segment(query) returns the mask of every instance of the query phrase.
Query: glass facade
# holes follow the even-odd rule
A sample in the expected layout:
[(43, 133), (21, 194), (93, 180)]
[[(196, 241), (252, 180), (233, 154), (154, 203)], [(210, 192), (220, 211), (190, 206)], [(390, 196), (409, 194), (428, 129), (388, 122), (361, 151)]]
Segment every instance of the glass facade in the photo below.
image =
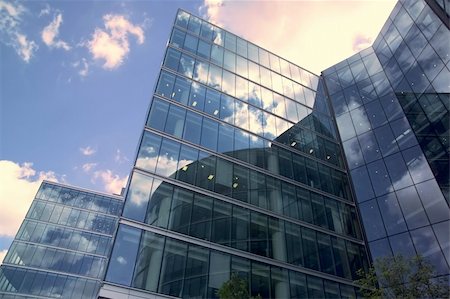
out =
[(117, 226), (118, 218), (121, 213), (123, 202), (119, 197), (106, 196), (76, 189), (63, 185), (47, 182), (43, 182), (0, 268), (0, 298), (14, 298), (15, 294), (32, 297), (36, 296), (60, 298), (96, 298), (106, 267), (112, 244), (112, 238)]
[(107, 196), (48, 182), (43, 183), (0, 269), (0, 298), (218, 298), (217, 290), (235, 273), (243, 280), (250, 295), (265, 298), (359, 298), (358, 288), (353, 282), (359, 269), (367, 270), (371, 259), (394, 254), (412, 255), (421, 254), (435, 266), (439, 276), (449, 276), (450, 253), (449, 160), (450, 61), (448, 3), (440, 0), (401, 1), (394, 9), (373, 45), (324, 71), (318, 76), (254, 44), (182, 10), (177, 12), (124, 197)]
[(323, 72), (341, 137), (369, 247), (373, 258), (395, 254), (411, 255), (420, 254), (429, 260), (435, 267), (438, 275), (449, 275), (449, 238), (449, 144), (450, 73), (449, 68), (450, 48), (447, 42), (450, 38), (448, 24), (443, 23), (426, 1), (399, 1), (373, 45), (373, 46), (339, 63)]
[(221, 285), (235, 272), (246, 281), (249, 293), (267, 298), (306, 297), (356, 297), (356, 289), (353, 283), (358, 269), (367, 269), (368, 261), (334, 120), (329, 109), (323, 79), (257, 46), (194, 16), (180, 10), (176, 18), (141, 140), (127, 192), (123, 213), (105, 280), (115, 285), (178, 297), (215, 298)]

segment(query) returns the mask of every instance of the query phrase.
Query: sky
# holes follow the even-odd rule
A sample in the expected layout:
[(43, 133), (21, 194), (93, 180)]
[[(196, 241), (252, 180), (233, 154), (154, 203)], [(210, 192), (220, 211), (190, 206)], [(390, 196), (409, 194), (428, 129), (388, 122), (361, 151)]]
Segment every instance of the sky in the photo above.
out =
[(0, 0), (0, 250), (1, 263), (43, 179), (108, 193), (118, 193), (125, 184), (134, 161), (138, 141), (143, 128), (148, 107), (177, 9), (181, 8), (206, 19), (317, 74), (328, 67), (371, 45), (395, 4), (395, 0), (312, 1), (245, 1), (209, 0), (187, 1), (19, 1)]

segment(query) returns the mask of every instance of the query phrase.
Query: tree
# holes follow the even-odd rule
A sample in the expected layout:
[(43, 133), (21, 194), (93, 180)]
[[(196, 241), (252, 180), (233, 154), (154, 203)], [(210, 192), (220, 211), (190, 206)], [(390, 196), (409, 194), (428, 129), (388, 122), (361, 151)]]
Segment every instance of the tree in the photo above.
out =
[(448, 277), (436, 278), (435, 268), (420, 255), (410, 258), (406, 258), (400, 255), (396, 255), (398, 256), (381, 258), (376, 260), (371, 268), (365, 273), (361, 268), (357, 273), (361, 278), (354, 281), (361, 286), (361, 293), (366, 298), (449, 298), (450, 293), (450, 289), (448, 285)]
[(250, 297), (248, 290), (248, 284), (246, 280), (241, 278), (236, 273), (232, 273), (230, 279), (224, 283), (221, 287), (217, 292), (220, 299), (259, 299), (262, 297), (259, 295), (256, 297)]

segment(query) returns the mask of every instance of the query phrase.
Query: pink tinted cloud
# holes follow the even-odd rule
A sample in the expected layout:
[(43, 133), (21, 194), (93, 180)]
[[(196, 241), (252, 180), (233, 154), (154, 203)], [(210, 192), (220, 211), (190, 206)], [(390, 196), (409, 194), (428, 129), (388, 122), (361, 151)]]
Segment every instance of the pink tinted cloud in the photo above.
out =
[(221, 26), (303, 67), (317, 73), (361, 50), (362, 44), (369, 45), (374, 40), (395, 4), (397, 0), (363, 1), (239, 1), (205, 0), (200, 12), (212, 22)]

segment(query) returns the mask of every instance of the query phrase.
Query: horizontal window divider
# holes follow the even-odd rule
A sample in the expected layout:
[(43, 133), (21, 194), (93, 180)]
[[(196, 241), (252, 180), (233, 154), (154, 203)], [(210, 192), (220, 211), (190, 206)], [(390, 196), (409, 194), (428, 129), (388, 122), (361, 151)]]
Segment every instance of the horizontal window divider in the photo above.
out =
[(16, 239), (12, 242), (14, 243), (18, 243), (27, 244), (45, 247), (48, 248), (56, 249), (56, 250), (78, 253), (85, 255), (93, 256), (101, 258), (105, 260), (109, 259), (108, 258), (107, 256), (103, 255), (96, 254), (94, 253), (90, 253), (82, 251), (64, 248), (65, 247), (60, 247), (52, 245), (48, 245), (43, 243), (39, 243), (21, 240), (20, 239)]
[[(186, 105), (184, 105), (178, 102), (155, 93), (154, 96), (159, 99), (187, 110), (195, 113), (212, 120), (222, 124), (228, 125), (232, 127), (243, 131), (251, 135), (254, 135), (266, 141), (273, 143), (278, 146), (283, 148), (294, 154), (297, 154), (304, 157), (315, 161), (346, 174), (348, 172), (343, 168), (313, 156), (311, 156), (301, 151), (293, 149), (293, 148), (286, 145), (273, 140), (268, 139), (268, 138), (258, 134), (256, 134), (249, 130), (244, 129), (233, 124), (226, 122), (219, 118), (215, 118), (208, 114), (202, 111), (194, 109)], [(309, 130), (310, 130), (302, 127), (302, 129)], [(152, 128), (147, 126), (146, 126), (148, 128)], [(317, 133), (313, 131), (312, 132)]]
[(285, 262), (261, 256), (222, 245), (199, 239), (176, 232), (142, 223), (129, 219), (121, 218), (120, 223), (134, 227), (142, 230), (151, 232), (175, 239), (192, 244), (202, 246), (214, 250), (249, 259), (253, 261), (260, 262), (274, 266), (281, 267), (286, 269), (329, 280), (357, 287), (359, 286), (351, 280), (343, 278), (315, 270), (296, 266)]
[(48, 185), (52, 185), (59, 186), (65, 189), (71, 189), (77, 191), (85, 192), (85, 193), (98, 195), (118, 200), (123, 202), (124, 201), (124, 197), (119, 195), (101, 192), (88, 189), (80, 187), (69, 185), (51, 181), (44, 180), (43, 183), (47, 183)]
[[(101, 296), (101, 290), (112, 291), (112, 292), (124, 294), (133, 296), (134, 295), (139, 296), (142, 298), (148, 298), (146, 297), (144, 296), (152, 295), (155, 297), (149, 297), (149, 298), (156, 299), (160, 299), (164, 298), (171, 299), (178, 299), (181, 297), (174, 297), (166, 294), (154, 292), (148, 290), (136, 288), (131, 286), (123, 285), (115, 283), (108, 281), (103, 281), (103, 284), (100, 290), (99, 296), (100, 294)], [(113, 290), (110, 289), (113, 288)]]
[(285, 221), (318, 231), (322, 233), (352, 242), (361, 245), (365, 244), (363, 240), (357, 239), (346, 235), (342, 235), (333, 231), (310, 223), (297, 219), (288, 217), (284, 215), (273, 212), (269, 210), (264, 209), (257, 206), (253, 205), (231, 198), (224, 195), (207, 190), (179, 181), (175, 179), (164, 177), (157, 174), (151, 173), (139, 168), (134, 167), (134, 170), (139, 173), (148, 176), (167, 182), (176, 186), (184, 188), (194, 192), (202, 194), (243, 208), (269, 216)]
[(187, 145), (215, 156), (231, 162), (237, 164), (244, 166), (249, 169), (268, 175), (291, 184), (319, 194), (336, 200), (349, 205), (355, 208), (355, 202), (342, 198), (330, 193), (314, 188), (310, 186), (289, 178), (279, 175), (275, 174), (264, 169), (235, 158), (219, 153), (213, 151), (196, 144), (175, 137), (166, 133), (153, 128), (146, 127), (144, 131), (154, 133), (162, 137), (178, 142), (178, 143)]
[[(94, 278), (86, 276), (79, 275), (65, 272), (57, 271), (49, 269), (45, 269), (33, 267), (19, 265), (15, 264), (4, 263), (1, 265), (14, 268), (18, 268), (26, 270), (32, 270), (34, 271), (47, 273), (56, 274), (74, 277), (79, 278), (83, 278), (83, 279), (96, 281), (101, 283), (103, 281), (102, 278)], [(44, 298), (49, 298), (47, 297), (46, 297)]]
[(110, 214), (100, 211), (93, 210), (79, 207), (65, 204), (62, 203), (57, 201), (52, 201), (44, 199), (39, 198), (35, 198), (34, 201), (38, 202), (51, 203), (59, 206), (66, 207), (77, 210), (100, 214), (106, 216), (116, 218), (118, 218), (120, 214), (118, 215)]
[[(31, 297), (29, 293), (12, 292), (4, 291), (0, 291), (0, 295), (7, 295), (9, 296), (4, 298), (26, 299), (32, 298), (33, 299), (47, 299), (50, 297), (46, 297), (38, 295), (32, 295)], [(18, 296), (16, 297), (11, 297), (13, 296)]]
[[(48, 224), (63, 228), (67, 228), (72, 229), (77, 231), (86, 232), (90, 233), (107, 237), (112, 238), (115, 233), (115, 231), (110, 235), (103, 233), (93, 231), (84, 229), (77, 228), (72, 226), (70, 226), (54, 223), (49, 222), (35, 219), (26, 217), (24, 220), (24, 221), (26, 220), (40, 223), (44, 224)], [(119, 217), (115, 217), (118, 219), (119, 219)]]

